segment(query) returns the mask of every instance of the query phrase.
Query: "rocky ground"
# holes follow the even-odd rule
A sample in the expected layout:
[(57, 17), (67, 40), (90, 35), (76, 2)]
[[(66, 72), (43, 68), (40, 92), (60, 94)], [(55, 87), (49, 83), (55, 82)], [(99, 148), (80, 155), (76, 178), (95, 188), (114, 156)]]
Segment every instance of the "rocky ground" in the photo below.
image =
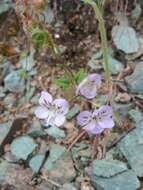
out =
[[(81, 105), (79, 101), (74, 101), (67, 116), (67, 120), (63, 128), (51, 127), (47, 128), (43, 127), (39, 120), (34, 115), (34, 111), (38, 103), (39, 93), (43, 90), (47, 90), (54, 96), (64, 96), (70, 101), (73, 95), (67, 91), (60, 88), (55, 79), (62, 78), (65, 73), (62, 64), (67, 64), (74, 74), (82, 68), (84, 68), (84, 75), (91, 72), (104, 73), (102, 64), (103, 60), (103, 54), (101, 49), (100, 38), (97, 19), (91, 8), (75, 1), (71, 4), (66, 0), (59, 4), (54, 0), (48, 7), (43, 10), (50, 31), (55, 42), (63, 52), (57, 58), (49, 47), (31, 52), (26, 59), (20, 55), (27, 48), (25, 35), (15, 11), (15, 4), (11, 1), (4, 1), (0, 2), (0, 79), (0, 188), (4, 190), (92, 190), (142, 190), (143, 164), (143, 55), (143, 25), (142, 18), (143, 14), (142, 10), (143, 6), (141, 1), (133, 1), (133, 5), (120, 3), (124, 5), (108, 2), (105, 9), (105, 20), (107, 31), (109, 50), (109, 64), (114, 84), (113, 97), (114, 102), (113, 107), (118, 119), (116, 126), (111, 132), (106, 151), (106, 158), (103, 154), (104, 140), (103, 135), (97, 150), (97, 154), (94, 160), (91, 159), (91, 143), (92, 137), (87, 135), (75, 144), (69, 153), (67, 148), (79, 131), (75, 121), (75, 117), (85, 105)], [(105, 104), (107, 100), (106, 90), (103, 84), (101, 95), (96, 98), (95, 102), (100, 105)], [(25, 67), (28, 68), (28, 76), (20, 70)]]

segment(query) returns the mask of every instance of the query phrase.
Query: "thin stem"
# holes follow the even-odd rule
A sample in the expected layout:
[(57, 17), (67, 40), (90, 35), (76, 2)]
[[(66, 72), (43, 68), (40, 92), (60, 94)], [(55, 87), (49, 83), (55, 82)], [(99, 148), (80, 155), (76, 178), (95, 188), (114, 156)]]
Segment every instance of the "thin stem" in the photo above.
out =
[(100, 9), (95, 2), (92, 1), (94, 0), (83, 0), (84, 2), (89, 4), (90, 5), (91, 5), (94, 10), (98, 20), (99, 24), (99, 28), (101, 39), (101, 44), (103, 52), (103, 65), (105, 73), (106, 80), (107, 84), (107, 87), (109, 87), (112, 81), (111, 82), (110, 76), (110, 72), (108, 58), (108, 51), (107, 38), (105, 26), (104, 20), (101, 12)]
[(73, 140), (72, 144), (68, 147), (68, 151), (72, 150), (71, 149), (74, 145), (76, 143), (86, 134), (86, 130), (85, 132), (84, 130), (80, 132), (77, 137)]
[(94, 159), (97, 152), (97, 149), (99, 144), (100, 138), (100, 134), (97, 134), (94, 138), (93, 142), (92, 153), (92, 161)]

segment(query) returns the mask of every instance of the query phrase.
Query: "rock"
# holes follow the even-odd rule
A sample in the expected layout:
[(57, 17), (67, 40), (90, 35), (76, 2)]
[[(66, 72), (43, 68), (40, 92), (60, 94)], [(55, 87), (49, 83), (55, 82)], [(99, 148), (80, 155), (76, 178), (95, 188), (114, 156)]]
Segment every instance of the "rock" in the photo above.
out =
[(35, 119), (34, 118), (33, 122), (28, 131), (27, 134), (32, 137), (36, 137), (47, 136), (47, 134), (43, 129), (39, 120)]
[(76, 104), (75, 103), (74, 107), (72, 107), (69, 111), (66, 116), (66, 118), (70, 120), (71, 119), (80, 112), (80, 106)]
[(143, 121), (139, 123), (138, 122), (137, 128), (125, 136), (118, 145), (118, 147), (123, 155), (124, 155), (128, 162), (128, 163), (132, 169), (136, 174), (137, 176), (142, 177), (143, 177)]
[(13, 136), (17, 130), (19, 130), (23, 120), (24, 119), (20, 118), (18, 119), (14, 119), (16, 120), (6, 123), (4, 123), (0, 124), (0, 154), (1, 156), (4, 152), (4, 146), (7, 144), (11, 143), (11, 142), (13, 138)]
[(118, 19), (120, 23), (119, 25), (115, 25), (112, 30), (112, 37), (115, 45), (118, 49), (123, 51), (128, 54), (133, 53), (138, 51), (139, 47), (139, 42), (136, 32), (132, 27), (128, 26), (128, 21), (126, 16), (121, 13), (118, 13), (117, 18)]
[[(76, 173), (74, 168), (73, 161), (72, 161), (70, 153), (65, 153), (65, 148), (62, 150), (63, 147), (62, 146), (60, 151), (60, 149), (58, 149), (59, 144), (56, 148), (56, 154), (54, 149), (54, 151), (51, 149), (50, 155), (46, 162), (45, 163), (43, 170), (47, 174), (48, 178), (58, 183), (59, 184), (63, 185), (64, 183), (68, 183), (72, 181), (76, 176)], [(63, 151), (61, 155), (61, 150)]]
[(128, 114), (130, 118), (131, 119), (136, 123), (141, 122), (139, 121), (143, 120), (143, 116), (141, 112), (137, 109), (131, 109), (128, 113)]
[(94, 160), (93, 165), (93, 174), (99, 177), (108, 177), (106, 178), (116, 175), (118, 173), (120, 173), (127, 170), (128, 169), (125, 163), (122, 162), (117, 160)]
[(66, 135), (65, 134), (64, 130), (61, 129), (55, 126), (52, 126), (45, 130), (45, 131), (47, 134), (57, 139), (61, 138), (65, 138)]
[(44, 168), (48, 171), (52, 170), (54, 166), (54, 162), (55, 162), (62, 157), (62, 156), (65, 152), (66, 151), (65, 147), (62, 146), (57, 144), (52, 144), (50, 147), (50, 154), (44, 165)]
[(126, 83), (129, 89), (132, 93), (141, 93), (142, 95), (143, 91), (143, 87), (142, 83), (143, 79), (143, 62), (141, 62), (137, 64), (133, 73), (134, 74), (130, 74), (132, 75), (126, 77), (125, 80)]
[[(127, 54), (125, 57), (125, 59), (127, 59), (129, 61), (134, 61), (134, 63), (136, 59), (137, 60), (140, 56), (141, 57), (143, 53), (143, 38), (141, 37), (139, 37), (139, 41), (140, 45), (139, 50), (135, 53), (131, 54)], [(136, 64), (137, 63), (135, 63), (135, 64)]]
[(93, 175), (91, 179), (92, 183), (96, 189), (97, 190), (136, 190), (140, 187), (140, 183), (136, 176), (132, 170), (127, 170), (127, 171), (120, 173), (108, 178), (104, 177), (98, 177), (95, 175)]
[[(115, 75), (116, 75), (124, 69), (124, 65), (121, 63), (123, 62), (121, 62), (113, 57), (114, 56), (109, 55), (108, 60), (109, 58), (109, 68), (112, 74)], [(101, 51), (99, 52), (95, 52), (92, 56), (88, 63), (88, 64), (92, 69), (97, 70), (102, 69), (103, 67), (103, 65), (101, 64), (99, 64), (99, 58), (102, 63), (103, 59), (103, 55)]]
[(131, 103), (125, 103), (127, 104), (123, 103), (125, 104), (118, 103), (114, 103), (113, 105), (115, 113), (117, 113), (121, 120), (121, 121), (125, 121), (124, 120), (126, 117), (128, 113), (128, 111), (132, 109), (133, 108), (133, 104)]
[(45, 155), (44, 154), (40, 154), (35, 156), (30, 160), (29, 165), (33, 171), (37, 173), (38, 171), (39, 173), (40, 168), (45, 157)]
[(1, 85), (0, 88), (0, 100), (4, 98), (6, 95), (4, 91), (4, 89)]
[(65, 184), (60, 188), (58, 189), (61, 190), (77, 190), (77, 188), (73, 186), (73, 185), (69, 183), (70, 184), (67, 183)]
[(26, 160), (30, 154), (34, 151), (34, 149), (38, 146), (32, 138), (28, 136), (22, 136), (20, 137), (16, 137), (18, 138), (14, 139), (10, 147), (11, 149), (12, 154), (16, 156), (19, 160), (20, 159)]
[(11, 169), (15, 169), (19, 167), (18, 165), (10, 163), (4, 160), (0, 160), (0, 185), (5, 182), (6, 177)]
[(109, 68), (112, 74), (115, 75), (116, 75), (124, 69), (124, 67), (122, 63), (116, 59), (110, 56), (109, 57)]
[(115, 98), (116, 103), (117, 102), (124, 103), (129, 103), (131, 99), (131, 98), (128, 93), (118, 93), (116, 97)]
[(12, 186), (18, 190), (18, 189), (22, 190), (23, 188), (21, 187), (25, 187), (25, 189), (29, 190), (29, 188), (26, 188), (29, 183), (30, 185), (33, 175), (33, 173), (31, 169), (29, 168), (23, 169), (25, 168), (20, 167), (14, 168), (15, 167), (9, 169), (5, 178), (5, 184), (7, 184), (11, 186)]
[(12, 108), (16, 102), (17, 100), (14, 94), (11, 93), (7, 95), (4, 99), (4, 104), (6, 108), (11, 109), (12, 109)]
[(12, 92), (20, 93), (24, 93), (23, 92), (25, 88), (25, 79), (20, 76), (22, 71), (20, 70), (16, 70), (18, 71), (13, 71), (6, 76), (4, 80), (4, 85), (6, 90), (8, 90)]
[(6, 12), (11, 8), (14, 6), (11, 0), (6, 0), (8, 1), (4, 1), (0, 2), (1, 6), (0, 4), (0, 15)]

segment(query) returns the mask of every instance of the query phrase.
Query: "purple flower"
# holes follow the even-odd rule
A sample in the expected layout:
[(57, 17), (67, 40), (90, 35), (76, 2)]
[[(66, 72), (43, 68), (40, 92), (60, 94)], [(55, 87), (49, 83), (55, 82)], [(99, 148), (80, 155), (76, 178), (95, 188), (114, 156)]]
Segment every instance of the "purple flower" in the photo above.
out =
[(92, 112), (88, 111), (84, 111), (80, 113), (77, 117), (77, 121), (78, 125), (82, 126), (83, 128), (83, 129), (92, 134), (99, 134), (103, 132), (105, 128), (113, 128), (115, 124), (114, 123), (112, 116), (112, 107), (108, 105), (104, 105), (98, 109), (96, 109)]
[(101, 75), (97, 74), (93, 73), (95, 74), (91, 74), (86, 77), (79, 85), (77, 88), (76, 95), (80, 95), (79, 94), (87, 98), (88, 99), (92, 99), (96, 96), (97, 92), (97, 87), (101, 85)]
[(42, 91), (41, 94), (39, 101), (40, 106), (39, 106), (36, 108), (35, 113), (36, 117), (42, 120), (44, 125), (47, 126), (52, 125), (50, 126), (55, 126), (59, 127), (63, 125), (65, 121), (66, 117), (65, 116), (67, 113), (69, 109), (69, 105), (67, 101), (64, 99), (57, 99), (53, 100), (53, 98), (48, 92), (44, 91)]

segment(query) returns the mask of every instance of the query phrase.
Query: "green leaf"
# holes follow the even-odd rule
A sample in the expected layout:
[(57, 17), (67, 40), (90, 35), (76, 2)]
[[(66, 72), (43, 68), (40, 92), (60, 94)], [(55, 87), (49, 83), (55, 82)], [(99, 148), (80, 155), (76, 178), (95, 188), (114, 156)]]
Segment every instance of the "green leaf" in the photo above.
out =
[(50, 37), (48, 32), (47, 31), (43, 31), (37, 28), (35, 29), (33, 29), (32, 34), (32, 41), (35, 47), (38, 48), (42, 48), (50, 41)]
[(55, 82), (58, 86), (64, 89), (67, 89), (69, 87), (70, 83), (70, 80), (65, 74), (64, 77), (59, 79), (56, 79)]
[(80, 69), (77, 73), (74, 74), (74, 77), (77, 83), (79, 83), (86, 75), (86, 71), (85, 73), (84, 69)]

